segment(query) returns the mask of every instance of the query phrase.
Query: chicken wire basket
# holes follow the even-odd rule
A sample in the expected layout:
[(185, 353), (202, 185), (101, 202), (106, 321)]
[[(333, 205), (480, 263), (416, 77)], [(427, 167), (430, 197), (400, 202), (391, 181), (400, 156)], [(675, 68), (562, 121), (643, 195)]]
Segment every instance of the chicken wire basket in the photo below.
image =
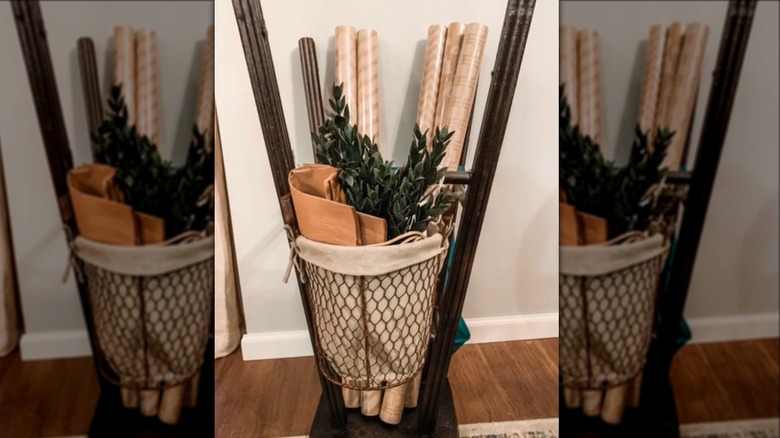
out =
[(95, 334), (98, 371), (110, 382), (131, 389), (158, 389), (177, 385), (193, 377), (201, 368), (209, 335), (213, 298), (214, 276), (214, 238), (210, 237), (170, 246), (121, 246), (109, 245), (78, 237), (72, 243), (74, 255), (79, 259), (77, 274), (85, 276), (92, 316), (91, 324)]
[(440, 233), (417, 241), (399, 245), (350, 247), (330, 245), (312, 241), (301, 236), (296, 239), (293, 246), (298, 260), (298, 269), (308, 286), (308, 301), (312, 314), (312, 324), (315, 335), (315, 355), (319, 370), (324, 377), (342, 387), (359, 390), (379, 390), (401, 385), (415, 377), (423, 368), (433, 327), (438, 279), (448, 250), (448, 241)]
[(652, 334), (658, 287), (668, 251), (668, 245), (663, 235), (657, 234), (651, 237), (611, 246), (560, 247), (560, 342), (561, 354), (560, 371), (563, 387), (575, 389), (599, 389), (619, 385), (632, 379), (643, 371)]

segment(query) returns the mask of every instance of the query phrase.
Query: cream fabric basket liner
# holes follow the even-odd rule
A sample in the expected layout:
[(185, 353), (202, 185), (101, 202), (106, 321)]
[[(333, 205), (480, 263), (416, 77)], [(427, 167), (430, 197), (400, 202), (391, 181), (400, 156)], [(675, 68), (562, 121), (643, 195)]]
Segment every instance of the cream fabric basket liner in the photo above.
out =
[(98, 346), (99, 363), (103, 374), (116, 383), (140, 389), (174, 385), (192, 376), (202, 365), (212, 312), (214, 281), (214, 236), (168, 246), (120, 246), (100, 243), (77, 236), (72, 243), (74, 254), (83, 261)]
[(304, 279), (309, 285), (309, 301), (313, 312), (319, 369), (326, 377), (344, 386), (359, 389), (377, 389), (399, 385), (412, 378), (423, 366), (430, 336), (438, 277), (447, 253), (448, 241), (439, 233), (417, 241), (398, 245), (350, 247), (329, 245), (309, 240), (301, 236), (295, 240), (297, 255), (303, 261)]
[(560, 248), (560, 268), (561, 372), (564, 385), (569, 387), (592, 388), (622, 383), (639, 373), (644, 366), (652, 330), (658, 284), (668, 250), (666, 239), (660, 233), (637, 241), (611, 246), (576, 246)]

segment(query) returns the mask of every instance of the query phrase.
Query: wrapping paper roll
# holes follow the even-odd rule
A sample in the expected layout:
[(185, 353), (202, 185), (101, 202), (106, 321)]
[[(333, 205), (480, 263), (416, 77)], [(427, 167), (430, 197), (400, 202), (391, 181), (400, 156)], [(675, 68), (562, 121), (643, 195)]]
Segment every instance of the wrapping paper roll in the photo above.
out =
[(343, 84), (343, 93), (351, 115), (350, 120), (350, 124), (355, 124), (358, 115), (357, 106), (357, 36), (355, 28), (351, 26), (341, 25), (336, 27), (335, 31), (336, 43), (335, 81), (336, 85)]
[(213, 134), (214, 108), (214, 27), (209, 25), (203, 51), (201, 73), (196, 106), (196, 124), (197, 128), (200, 132), (205, 134), (207, 140), (206, 147), (210, 149), (210, 143), (208, 140)]
[(139, 395), (140, 413), (145, 416), (149, 416), (149, 417), (158, 415), (159, 410), (160, 392), (159, 390), (141, 390)]
[(601, 417), (605, 423), (615, 425), (620, 424), (626, 405), (626, 397), (629, 383), (625, 383), (620, 385), (606, 389), (603, 402)]
[(599, 33), (594, 30), (581, 30), (578, 34), (578, 61), (579, 65), (578, 76), (578, 116), (583, 134), (588, 135), (598, 143), (601, 143), (601, 125), (600, 54)]
[(178, 423), (180, 418), (185, 398), (187, 384), (183, 383), (172, 387), (166, 388), (162, 391), (158, 417), (164, 423), (174, 425)]
[[(358, 133), (370, 136), (378, 144), (379, 130), (379, 67), (378, 63), (379, 45), (377, 32), (369, 29), (361, 29), (357, 34), (357, 112), (353, 113), (357, 116)], [(380, 145), (380, 151), (383, 155), (387, 155)]]
[(114, 61), (113, 84), (116, 85), (121, 84), (123, 96), (128, 110), (128, 116), (130, 124), (134, 124), (136, 120), (135, 91), (135, 34), (133, 28), (128, 26), (116, 26), (114, 29)]
[(129, 408), (139, 408), (139, 394), (138, 390), (122, 387), (120, 391), (121, 395), (122, 402), (124, 407)]
[(199, 384), (200, 382), (200, 370), (190, 380), (187, 385), (184, 403), (186, 407), (195, 407), (197, 404)]
[(583, 413), (587, 416), (593, 417), (601, 415), (601, 407), (603, 394), (604, 390), (598, 389), (596, 390), (582, 390), (582, 403)]
[(406, 408), (413, 408), (417, 407), (419, 396), (420, 387), (421, 381), (421, 377), (422, 373), (418, 373), (412, 380), (407, 383), (407, 387), (405, 395), (405, 404), (404, 402)]
[(665, 33), (665, 29), (659, 25), (654, 25), (650, 29), (647, 45), (642, 90), (640, 98), (639, 118), (638, 122), (642, 131), (649, 132), (649, 145), (654, 137), (655, 117), (659, 95), (661, 77), (663, 62), (663, 53)]
[(578, 389), (564, 388), (563, 391), (565, 407), (574, 409), (582, 407), (582, 391)]
[(445, 112), (449, 105), (449, 99), (461, 49), (465, 24), (456, 22), (449, 25), (447, 31), (439, 85), (434, 122), (434, 128), (438, 127), (440, 128), (446, 125), (444, 117)]
[(487, 26), (477, 23), (471, 23), (466, 26), (457, 67), (448, 103), (444, 115), (445, 124), (454, 134), (447, 150), (443, 165), (451, 171), (457, 170), (459, 164), (477, 84), (488, 31)]
[(344, 403), (346, 408), (358, 408), (361, 406), (360, 399), (361, 391), (353, 389), (346, 388), (342, 388), (342, 394), (344, 399)]
[(369, 391), (361, 391), (361, 413), (366, 416), (375, 416), (379, 415), (381, 406), (382, 396), (382, 390), (371, 390)]
[(654, 132), (661, 128), (669, 128), (666, 124), (669, 102), (677, 70), (682, 40), (683, 34), (683, 27), (681, 23), (675, 22), (667, 29), (664, 47), (662, 70), (659, 87), (659, 96), (656, 110)]
[(671, 170), (676, 170), (681, 166), (688, 132), (691, 122), (701, 74), (701, 69), (708, 36), (708, 27), (700, 23), (687, 24), (678, 67), (669, 101), (669, 105), (666, 116), (666, 123), (675, 134), (670, 144), (662, 167), (667, 167)]
[(641, 372), (630, 382), (629, 386), (626, 403), (628, 407), (638, 407), (640, 402), (641, 394), (641, 389), (643, 373)]
[(578, 121), (578, 101), (577, 97), (578, 89), (577, 84), (578, 70), (577, 29), (570, 26), (561, 26), (559, 32), (559, 53), (560, 83), (564, 85), (564, 93), (571, 110), (571, 120), (573, 125), (577, 125)]
[(407, 384), (385, 389), (384, 392), (380, 414), (380, 419), (384, 422), (388, 424), (396, 425), (400, 423), (402, 417), (404, 406), (405, 395)]
[(447, 27), (442, 25), (433, 25), (428, 28), (427, 44), (426, 47), (423, 74), (418, 102), (417, 115), (417, 122), (422, 133), (429, 131), (426, 137), (428, 141), (428, 147), (431, 147), (430, 140), (435, 129), (434, 125), (439, 88), (444, 56), (445, 45), (447, 33)]
[(136, 47), (136, 126), (140, 134), (148, 136), (153, 143), (157, 144), (159, 140), (158, 135), (158, 108), (157, 65), (157, 49), (156, 32), (149, 30), (140, 30), (135, 33)]

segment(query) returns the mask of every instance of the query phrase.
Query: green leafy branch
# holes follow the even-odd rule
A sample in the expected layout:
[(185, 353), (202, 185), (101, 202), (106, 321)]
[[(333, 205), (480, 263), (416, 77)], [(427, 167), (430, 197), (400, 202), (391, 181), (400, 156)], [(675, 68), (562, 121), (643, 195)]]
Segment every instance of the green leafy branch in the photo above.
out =
[(204, 135), (194, 128), (185, 163), (177, 168), (170, 162), (162, 159), (155, 144), (145, 135), (140, 135), (134, 125), (130, 124), (127, 107), (123, 97), (120, 85), (114, 85), (111, 90), (105, 117), (92, 140), (95, 145), (95, 158), (97, 162), (117, 168), (116, 183), (124, 194), (125, 202), (137, 211), (160, 217), (165, 221), (167, 237), (171, 237), (188, 230), (203, 230), (213, 217), (214, 205), (212, 188), (214, 177), (214, 153), (206, 151)]
[(347, 202), (360, 212), (382, 218), (387, 221), (389, 239), (410, 231), (424, 231), (429, 223), (449, 209), (456, 198), (449, 188), (443, 186), (439, 191), (430, 189), (442, 181), (446, 169), (439, 168), (453, 134), (445, 128), (435, 130), (429, 151), (425, 133), (421, 133), (417, 125), (414, 129), (414, 135), (407, 162), (398, 169), (393, 169), (393, 162), (385, 161), (372, 138), (358, 132), (356, 125), (350, 124), (350, 110), (344, 99), (342, 86), (334, 86), (329, 102), (332, 111), (325, 122), (313, 136), (317, 161), (338, 168), (340, 182), (346, 194)]

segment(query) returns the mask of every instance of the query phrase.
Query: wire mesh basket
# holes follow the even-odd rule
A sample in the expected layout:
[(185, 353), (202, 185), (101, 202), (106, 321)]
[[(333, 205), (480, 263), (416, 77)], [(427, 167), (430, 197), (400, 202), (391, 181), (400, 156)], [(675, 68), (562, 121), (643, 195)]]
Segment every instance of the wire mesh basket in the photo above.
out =
[(659, 281), (669, 247), (661, 234), (650, 238), (614, 246), (562, 247), (560, 263), (560, 371), (563, 387), (577, 389), (596, 389), (622, 384), (634, 378), (643, 370), (652, 333)]
[(79, 237), (73, 243), (75, 257), (79, 259), (82, 268), (79, 273), (85, 275), (92, 314), (92, 324), (96, 338), (98, 371), (110, 382), (130, 389), (159, 389), (179, 384), (191, 378), (200, 370), (208, 340), (213, 300), (214, 270), (213, 237), (171, 246), (143, 247), (127, 247), (102, 244)]
[(439, 233), (416, 242), (390, 246), (345, 247), (323, 244), (299, 237), (294, 244), (300, 262), (299, 269), (308, 285), (308, 302), (312, 312), (315, 335), (315, 354), (320, 372), (329, 380), (345, 388), (361, 390), (379, 390), (401, 385), (415, 377), (423, 368), (433, 327), (438, 279), (446, 254), (448, 243)]

